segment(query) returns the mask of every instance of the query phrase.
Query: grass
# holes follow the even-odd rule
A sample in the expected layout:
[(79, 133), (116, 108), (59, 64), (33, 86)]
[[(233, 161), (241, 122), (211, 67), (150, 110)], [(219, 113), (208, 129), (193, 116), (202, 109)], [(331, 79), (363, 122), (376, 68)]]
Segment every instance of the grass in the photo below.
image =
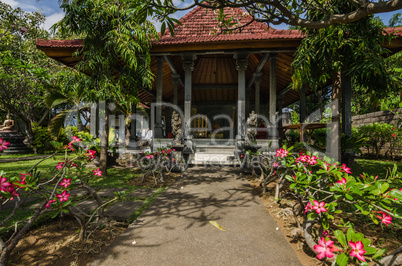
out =
[(385, 178), (387, 174), (388, 173), (393, 170), (394, 164), (397, 164), (398, 172), (402, 172), (402, 163), (400, 163), (389, 161), (376, 160), (362, 159), (357, 159), (355, 164), (351, 166), (350, 167), (352, 172), (354, 176), (358, 176), (364, 172), (370, 174), (374, 176), (378, 175), (381, 178)]
[(0, 159), (18, 158), (24, 158), (29, 157), (38, 156), (47, 155), (45, 154), (35, 154), (31, 153), (27, 154), (10, 154), (0, 153)]
[[(7, 176), (13, 175), (15, 176), (20, 174), (21, 173), (25, 173), (29, 171), (32, 167), (43, 159), (38, 159), (34, 160), (24, 161), (14, 162), (0, 163), (0, 171), (2, 171), (6, 172)], [(57, 163), (57, 162), (64, 161), (64, 155), (56, 155), (55, 157), (48, 159), (44, 160), (39, 166), (38, 164), (37, 170), (41, 172), (43, 177), (46, 177), (48, 172), (49, 172), (49, 167), (55, 167)]]

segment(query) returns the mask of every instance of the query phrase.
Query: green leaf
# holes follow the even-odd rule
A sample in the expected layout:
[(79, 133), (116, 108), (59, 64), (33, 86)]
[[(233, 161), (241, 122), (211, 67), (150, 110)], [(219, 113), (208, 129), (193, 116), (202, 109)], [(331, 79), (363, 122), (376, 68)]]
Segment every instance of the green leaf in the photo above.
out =
[(381, 186), (381, 193), (385, 193), (385, 191), (389, 188), (389, 184), (387, 183), (383, 183)]
[(389, 196), (394, 197), (392, 198), (397, 198), (398, 200), (402, 200), (402, 191), (399, 191), (398, 189), (394, 189), (390, 191)]
[(337, 238), (341, 245), (345, 248), (347, 246), (347, 242), (346, 241), (345, 236), (341, 230), (336, 230), (334, 233), (336, 238)]
[(361, 262), (360, 265), (363, 266), (367, 266), (370, 265), (366, 262)]
[(210, 224), (219, 229), (223, 231), (227, 231), (223, 229), (221, 225), (220, 225), (215, 221), (209, 221)]
[(354, 229), (353, 228), (349, 228), (347, 232), (347, 240), (348, 242), (351, 241), (355, 233)]
[(298, 183), (293, 183), (288, 187), (293, 190), (296, 186), (297, 184)]
[(341, 253), (343, 254), (339, 254), (337, 257), (336, 262), (338, 266), (346, 266), (348, 262), (349, 258), (345, 253)]
[(365, 245), (364, 250), (366, 250), (365, 256), (366, 255), (370, 255), (376, 253), (377, 249), (373, 247), (367, 246), (366, 247)]
[(379, 249), (373, 256), (372, 258), (375, 259), (382, 256), (386, 251), (386, 249)]
[(364, 235), (361, 233), (355, 233), (353, 237), (352, 238), (354, 242), (362, 241), (364, 239)]
[(353, 200), (353, 197), (349, 194), (345, 194), (345, 197), (349, 200)]

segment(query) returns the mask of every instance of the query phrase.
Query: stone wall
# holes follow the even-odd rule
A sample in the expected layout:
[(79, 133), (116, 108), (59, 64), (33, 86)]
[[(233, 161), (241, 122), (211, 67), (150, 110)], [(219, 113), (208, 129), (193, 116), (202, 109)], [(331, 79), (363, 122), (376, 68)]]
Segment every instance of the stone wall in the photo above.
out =
[(399, 120), (402, 120), (402, 108), (399, 108), (393, 111), (380, 111), (366, 114), (362, 115), (353, 116), (352, 119), (352, 124), (354, 127), (358, 127), (364, 125), (371, 124), (374, 122), (379, 122), (391, 124), (397, 124)]
[[(393, 124), (398, 125), (396, 124), (401, 123), (402, 117), (402, 108), (398, 108), (393, 111), (380, 111), (366, 114), (362, 115), (353, 116), (352, 119), (352, 126), (357, 127), (359, 127), (363, 125), (369, 125), (375, 122)], [(383, 155), (388, 151), (390, 144), (385, 144), (385, 145), (381, 150), (381, 154)], [(364, 147), (362, 152), (366, 153), (367, 151)]]

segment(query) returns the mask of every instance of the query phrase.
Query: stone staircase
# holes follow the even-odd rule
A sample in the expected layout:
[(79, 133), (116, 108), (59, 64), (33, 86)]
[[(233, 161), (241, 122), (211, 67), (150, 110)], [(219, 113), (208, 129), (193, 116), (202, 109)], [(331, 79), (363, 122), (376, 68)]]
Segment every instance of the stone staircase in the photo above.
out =
[(26, 137), (21, 134), (16, 132), (0, 132), (0, 138), (3, 138), (4, 141), (10, 142), (10, 144), (7, 149), (3, 149), (2, 153), (7, 154), (23, 154), (32, 153), (32, 150), (27, 147), (23, 142), (25, 138)]
[(196, 149), (196, 153), (190, 157), (190, 165), (201, 166), (236, 166), (239, 162), (236, 160), (234, 155), (235, 147), (234, 145), (197, 145)]

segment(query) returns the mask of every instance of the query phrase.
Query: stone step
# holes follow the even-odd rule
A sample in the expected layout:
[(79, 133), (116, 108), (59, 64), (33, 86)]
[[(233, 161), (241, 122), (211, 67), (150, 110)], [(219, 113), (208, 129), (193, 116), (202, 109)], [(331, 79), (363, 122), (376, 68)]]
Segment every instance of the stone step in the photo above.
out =
[(213, 146), (203, 145), (201, 146), (196, 146), (196, 152), (199, 153), (208, 153), (217, 154), (221, 153), (228, 154), (233, 154), (235, 149), (235, 147), (233, 146)]
[(197, 151), (197, 153), (190, 157), (189, 164), (192, 165), (200, 165), (221, 166), (236, 165), (238, 164), (237, 159), (236, 161), (233, 153), (229, 154), (215, 153), (198, 153)]

